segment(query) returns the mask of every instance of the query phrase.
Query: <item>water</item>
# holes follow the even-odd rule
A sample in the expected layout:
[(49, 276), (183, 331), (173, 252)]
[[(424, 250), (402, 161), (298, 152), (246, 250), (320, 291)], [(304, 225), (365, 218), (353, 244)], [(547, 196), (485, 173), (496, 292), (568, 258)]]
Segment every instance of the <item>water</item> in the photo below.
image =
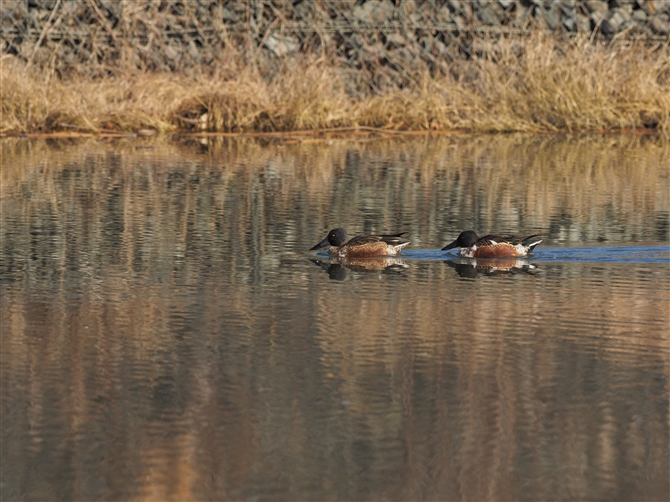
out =
[[(668, 500), (668, 357), (670, 280), (670, 145), (658, 138), (626, 136), (548, 137), (498, 136), (395, 140), (296, 142), (241, 140), (179, 140), (54, 142), (2, 141), (1, 256), (2, 500), (186, 499), (281, 500)], [(399, 259), (342, 264), (305, 252), (337, 225), (352, 233), (409, 231), (412, 244)], [(438, 250), (465, 228), (486, 232), (541, 232), (544, 240), (530, 260), (476, 264)]]

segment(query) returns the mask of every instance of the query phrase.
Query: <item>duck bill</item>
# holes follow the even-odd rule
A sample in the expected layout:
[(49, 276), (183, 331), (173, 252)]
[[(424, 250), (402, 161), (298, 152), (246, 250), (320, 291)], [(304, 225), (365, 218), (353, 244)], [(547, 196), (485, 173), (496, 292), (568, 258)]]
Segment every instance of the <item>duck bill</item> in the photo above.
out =
[(449, 250), (455, 248), (460, 247), (457, 243), (457, 241), (455, 241), (442, 248), (442, 250)]
[(328, 240), (327, 236), (325, 239), (311, 248), (310, 249), (309, 251), (313, 251), (324, 248), (325, 247), (330, 245), (328, 241)]

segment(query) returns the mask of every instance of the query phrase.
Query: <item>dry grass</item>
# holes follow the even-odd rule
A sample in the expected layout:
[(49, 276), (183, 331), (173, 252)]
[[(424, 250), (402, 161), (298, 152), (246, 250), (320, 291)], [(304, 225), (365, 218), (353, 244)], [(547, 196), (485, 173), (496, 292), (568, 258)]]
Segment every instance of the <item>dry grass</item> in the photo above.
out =
[(654, 127), (664, 131), (670, 130), (670, 46), (650, 47), (622, 40), (603, 45), (582, 38), (564, 42), (542, 35), (490, 43), (487, 57), (456, 64), (451, 75), (431, 77), (427, 72), (406, 89), (390, 88), (376, 94), (353, 87), (349, 74), (333, 64), (307, 58), (287, 64), (272, 79), (264, 78), (253, 64), (244, 64), (232, 53), (230, 66), (213, 73), (191, 76), (128, 71), (106, 79), (83, 78), (63, 80), (48, 72), (25, 68), (8, 56), (3, 57), (1, 77), (2, 109), (0, 132), (48, 132), (71, 129), (97, 131), (104, 128), (127, 131), (150, 128), (162, 132), (189, 129), (230, 132), (314, 130), (326, 128), (368, 126), (393, 129), (420, 130), (464, 129), (481, 132), (508, 131), (581, 131)]

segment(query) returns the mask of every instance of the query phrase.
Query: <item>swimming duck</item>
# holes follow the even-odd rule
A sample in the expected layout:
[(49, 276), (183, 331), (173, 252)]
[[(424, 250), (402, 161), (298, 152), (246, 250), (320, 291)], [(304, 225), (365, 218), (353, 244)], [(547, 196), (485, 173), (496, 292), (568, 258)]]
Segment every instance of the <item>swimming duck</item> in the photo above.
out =
[(311, 248), (310, 251), (312, 251), (328, 247), (328, 252), (332, 255), (351, 258), (362, 258), (384, 256), (391, 256), (399, 254), (404, 247), (408, 245), (411, 241), (401, 238), (408, 233), (406, 232), (395, 234), (370, 235), (360, 235), (347, 240), (346, 232), (341, 228), (337, 228), (329, 231), (325, 239)]
[(541, 239), (529, 244), (523, 243), (540, 234), (533, 234), (522, 237), (505, 234), (490, 234), (479, 238), (474, 230), (469, 230), (461, 233), (456, 240), (441, 249), (446, 250), (460, 247), (459, 254), (464, 257), (473, 258), (523, 257), (529, 255), (537, 245), (541, 243)]

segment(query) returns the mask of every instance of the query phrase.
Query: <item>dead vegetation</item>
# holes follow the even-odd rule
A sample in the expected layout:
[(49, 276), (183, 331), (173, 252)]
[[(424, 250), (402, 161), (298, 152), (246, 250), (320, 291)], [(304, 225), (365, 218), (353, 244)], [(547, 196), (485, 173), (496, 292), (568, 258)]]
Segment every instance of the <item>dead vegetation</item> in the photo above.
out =
[(113, 77), (58, 78), (52, 71), (27, 68), (10, 56), (2, 57), (1, 85), (2, 113), (0, 132), (4, 134), (64, 131), (137, 131), (145, 128), (161, 132), (187, 130), (219, 132), (271, 132), (366, 126), (396, 130), (466, 130), (477, 132), (530, 131), (581, 131), (655, 128), (666, 132), (670, 127), (670, 48), (620, 40), (604, 44), (581, 38), (566, 40), (535, 33), (529, 37), (492, 41), (485, 57), (457, 62), (449, 75), (418, 74), (413, 84), (401, 89), (393, 86), (373, 92), (354, 80), (350, 71), (327, 61), (306, 56), (285, 60), (279, 72), (265, 76), (256, 64), (245, 63), (237, 53), (231, 53), (227, 66), (188, 75), (173, 73), (154, 73), (135, 70), (117, 71)]

